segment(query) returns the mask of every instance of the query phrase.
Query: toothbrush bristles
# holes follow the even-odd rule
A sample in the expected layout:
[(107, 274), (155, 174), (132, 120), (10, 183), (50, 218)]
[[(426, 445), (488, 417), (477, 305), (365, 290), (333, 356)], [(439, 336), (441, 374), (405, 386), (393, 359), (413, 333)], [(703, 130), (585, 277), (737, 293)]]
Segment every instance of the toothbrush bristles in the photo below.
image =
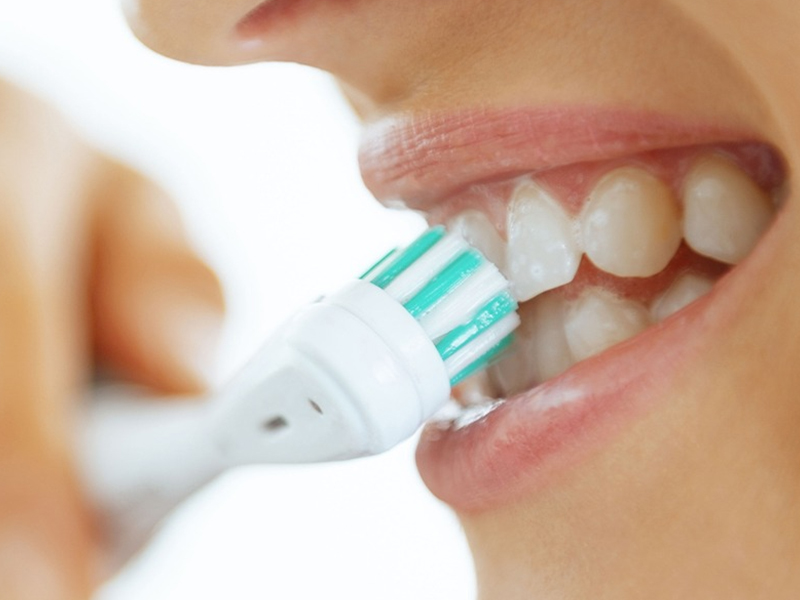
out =
[(404, 250), (390, 252), (361, 277), (382, 288), (405, 307), (420, 323), (439, 351), (453, 385), (487, 367), (507, 348), (519, 323), (516, 302), (510, 294), (508, 282), (494, 265), (458, 235), (445, 232), (444, 227), (440, 226), (428, 230)]

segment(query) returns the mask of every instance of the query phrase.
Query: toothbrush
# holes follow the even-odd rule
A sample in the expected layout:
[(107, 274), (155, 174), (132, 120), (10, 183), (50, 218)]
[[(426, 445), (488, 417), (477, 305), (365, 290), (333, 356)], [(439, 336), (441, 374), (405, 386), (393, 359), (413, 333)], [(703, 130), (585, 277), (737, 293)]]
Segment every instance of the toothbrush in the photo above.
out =
[(310, 463), (344, 460), (382, 453), (406, 439), (449, 400), (451, 386), (484, 368), (508, 346), (520, 321), (507, 282), (498, 269), (458, 235), (437, 227), (428, 230), (406, 248), (391, 251), (356, 281), (301, 310), (278, 329), (227, 387), (206, 403), (162, 403), (128, 399), (92, 403), (81, 438), (79, 457), (87, 491), (102, 518), (118, 562), (132, 554), (171, 509), (226, 469), (247, 464)]

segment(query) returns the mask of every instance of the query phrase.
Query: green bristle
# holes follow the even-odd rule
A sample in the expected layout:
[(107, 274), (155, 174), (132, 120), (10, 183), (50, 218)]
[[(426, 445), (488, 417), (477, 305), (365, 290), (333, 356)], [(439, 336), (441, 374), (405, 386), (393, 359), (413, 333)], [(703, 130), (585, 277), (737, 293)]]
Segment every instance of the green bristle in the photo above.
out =
[(460, 349), (468, 344), (504, 317), (516, 310), (517, 304), (511, 295), (506, 291), (491, 299), (486, 305), (482, 307), (470, 321), (456, 328), (442, 338), (436, 345), (437, 350), (444, 361)]
[[(441, 301), (453, 294), (459, 286), (475, 274), (487, 261), (478, 251), (467, 247), (437, 273), (431, 277), (419, 291), (404, 304), (405, 309), (417, 320), (429, 312)], [(471, 315), (468, 321), (445, 334), (436, 344), (436, 349), (444, 362), (460, 350), (468, 348), (480, 335), (491, 335), (491, 328), (517, 309), (518, 304), (507, 290), (498, 294)], [(442, 225), (426, 231), (407, 247), (390, 251), (360, 277), (384, 290), (446, 236), (446, 231)], [(450, 379), (451, 387), (485, 368), (512, 343), (513, 333), (508, 335)]]
[(405, 249), (395, 256), (384, 269), (373, 278), (372, 283), (380, 288), (384, 289), (402, 273), (413, 264), (445, 235), (445, 230), (443, 226), (439, 226), (428, 230), (424, 233)]
[(389, 258), (396, 254), (399, 250), (399, 248), (394, 248), (388, 252), (379, 260), (373, 265), (364, 273), (358, 279), (365, 280), (387, 262)]
[(460, 372), (450, 379), (451, 388), (456, 385), (468, 377), (485, 368), (501, 353), (510, 345), (514, 338), (513, 334), (509, 334), (482, 356)]
[(470, 249), (459, 255), (434, 277), (412, 298), (404, 305), (407, 311), (416, 318), (425, 314), (475, 272), (484, 262), (483, 257), (476, 251)]

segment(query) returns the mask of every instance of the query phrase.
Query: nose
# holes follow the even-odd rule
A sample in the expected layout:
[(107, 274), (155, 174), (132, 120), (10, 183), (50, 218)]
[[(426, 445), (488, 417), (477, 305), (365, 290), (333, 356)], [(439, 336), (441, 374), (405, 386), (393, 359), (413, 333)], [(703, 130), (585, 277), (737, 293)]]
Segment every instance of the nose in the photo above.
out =
[(259, 0), (122, 0), (123, 10), (134, 33), (143, 43), (158, 53), (185, 62), (210, 65), (230, 65), (251, 62), (257, 59), (252, 43), (238, 34), (238, 24), (260, 4)]
[[(408, 94), (418, 81), (436, 79), (443, 63), (452, 71), (453, 64), (468, 58), (463, 41), (465, 31), (488, 31), (486, 13), (490, 4), (482, 4), (480, 0), (265, 0), (121, 0), (132, 30), (150, 49), (175, 59), (196, 64), (230, 65), (262, 61), (292, 61), (320, 68), (334, 74), (349, 90), (373, 101), (397, 100)], [(523, 3), (529, 0), (509, 0)]]

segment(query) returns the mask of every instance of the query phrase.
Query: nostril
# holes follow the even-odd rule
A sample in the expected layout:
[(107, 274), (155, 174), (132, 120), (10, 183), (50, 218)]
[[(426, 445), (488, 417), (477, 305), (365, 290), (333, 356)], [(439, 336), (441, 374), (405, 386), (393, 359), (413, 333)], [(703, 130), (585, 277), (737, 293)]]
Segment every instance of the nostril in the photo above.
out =
[(270, 28), (276, 24), (292, 18), (308, 0), (266, 0), (245, 15), (236, 27), (238, 36), (245, 39), (261, 36)]

